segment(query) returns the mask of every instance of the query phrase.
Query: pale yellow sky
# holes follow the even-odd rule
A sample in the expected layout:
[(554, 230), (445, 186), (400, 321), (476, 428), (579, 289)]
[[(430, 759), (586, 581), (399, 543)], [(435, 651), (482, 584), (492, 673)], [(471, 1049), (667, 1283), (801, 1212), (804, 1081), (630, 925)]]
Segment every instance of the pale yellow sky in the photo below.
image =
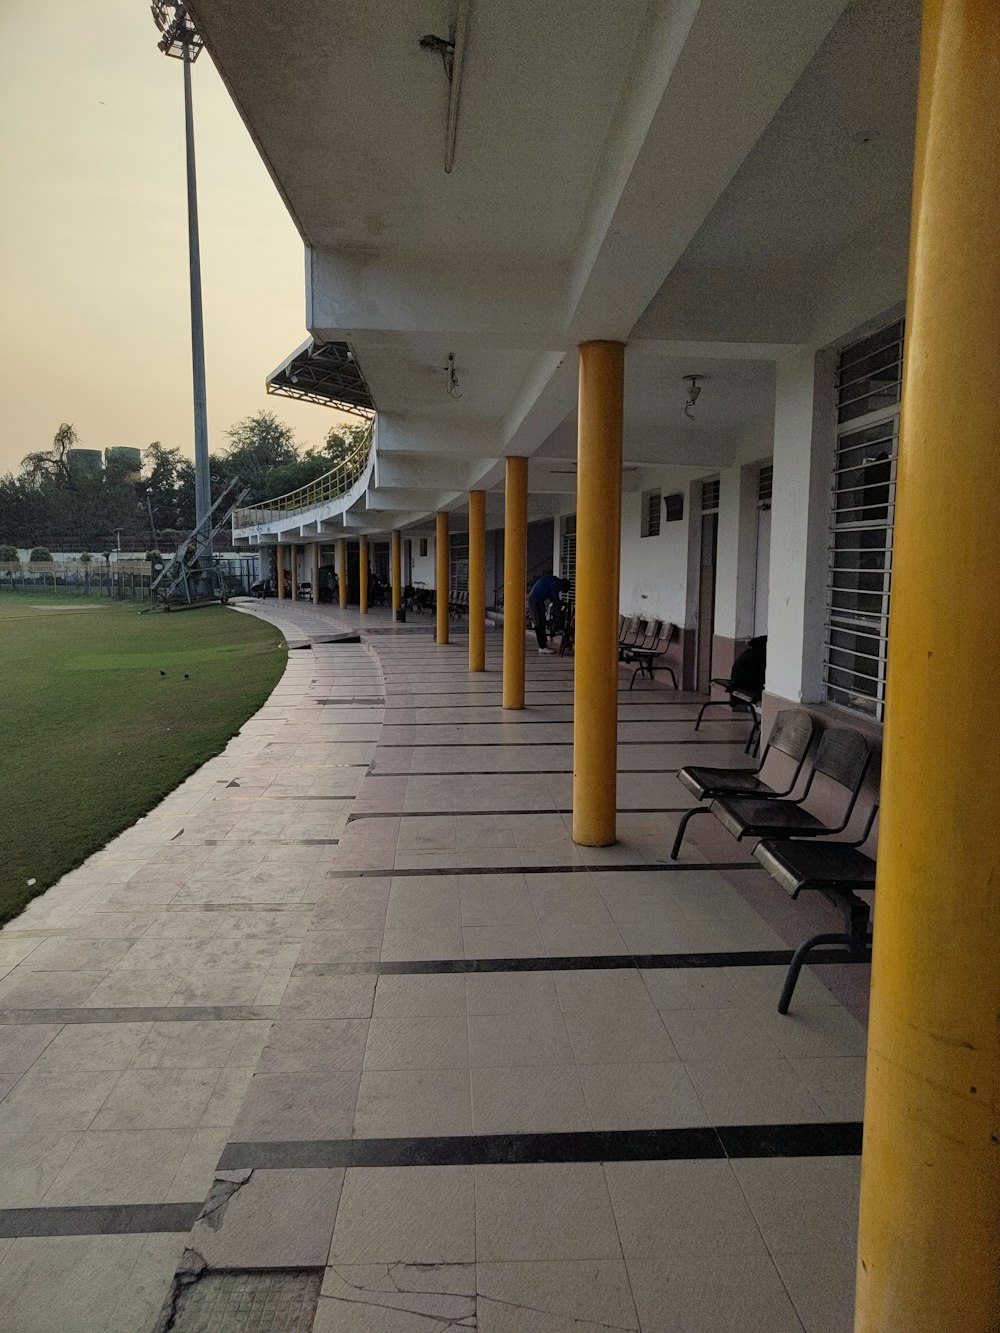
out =
[[(15, 469), (26, 452), (46, 447), (62, 420), (74, 423), (84, 446), (145, 445), (156, 438), (193, 456), (182, 78), (181, 64), (158, 52), (156, 30), (145, 0), (0, 0), (0, 192), (0, 249), (5, 313), (0, 331), (0, 473)], [(340, 416), (329, 409), (265, 395), (264, 376), (304, 339), (303, 245), (206, 52), (193, 67), (206, 341), (210, 448), (219, 450), (227, 426), (262, 407), (272, 407), (305, 444), (317, 444)]]

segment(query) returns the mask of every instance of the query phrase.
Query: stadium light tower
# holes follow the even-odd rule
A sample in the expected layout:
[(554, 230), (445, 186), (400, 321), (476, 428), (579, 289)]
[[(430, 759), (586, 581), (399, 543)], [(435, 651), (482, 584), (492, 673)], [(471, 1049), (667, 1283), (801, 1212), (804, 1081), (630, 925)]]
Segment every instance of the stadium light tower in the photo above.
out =
[[(191, 66), (203, 49), (203, 45), (184, 4), (176, 0), (152, 0), (151, 12), (161, 35), (158, 45), (163, 54), (182, 61), (185, 117), (192, 359), (195, 456), (195, 496), (196, 520), (200, 525), (207, 516), (212, 505), (208, 448), (207, 406), (197, 193), (191, 74)], [(201, 547), (206, 557), (211, 555), (211, 545), (205, 542)]]

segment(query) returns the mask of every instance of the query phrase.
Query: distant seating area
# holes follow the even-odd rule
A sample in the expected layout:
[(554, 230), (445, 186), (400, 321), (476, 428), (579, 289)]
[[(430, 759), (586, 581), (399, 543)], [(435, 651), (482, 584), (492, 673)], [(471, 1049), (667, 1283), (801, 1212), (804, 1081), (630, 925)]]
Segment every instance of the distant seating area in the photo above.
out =
[[(870, 807), (861, 836), (852, 842), (838, 840), (851, 821), (873, 756), (862, 734), (851, 728), (822, 729), (813, 748), (816, 725), (806, 710), (784, 710), (778, 715), (757, 769), (716, 769), (692, 765), (679, 770), (678, 781), (702, 803), (686, 812), (680, 822), (670, 858), (677, 860), (689, 822), (699, 814), (712, 814), (737, 841), (758, 838), (753, 856), (794, 899), (807, 890), (821, 893), (841, 911), (845, 928), (838, 933), (822, 932), (807, 939), (796, 951), (789, 966), (778, 1007), (780, 1013), (787, 1013), (801, 968), (810, 952), (821, 945), (843, 944), (852, 958), (865, 958), (869, 943), (870, 908), (858, 894), (875, 887), (875, 861), (860, 850), (870, 835), (879, 808), (876, 800)], [(833, 814), (823, 820), (805, 806), (819, 778), (826, 784), (825, 800)], [(799, 796), (794, 796), (811, 750), (814, 754)]]
[(618, 661), (628, 664), (635, 664), (629, 688), (633, 688), (637, 677), (647, 676), (651, 681), (658, 666), (670, 676), (674, 689), (678, 689), (675, 671), (663, 661), (672, 645), (677, 633), (675, 625), (656, 620), (649, 622), (638, 616), (627, 617), (621, 616), (619, 622)]

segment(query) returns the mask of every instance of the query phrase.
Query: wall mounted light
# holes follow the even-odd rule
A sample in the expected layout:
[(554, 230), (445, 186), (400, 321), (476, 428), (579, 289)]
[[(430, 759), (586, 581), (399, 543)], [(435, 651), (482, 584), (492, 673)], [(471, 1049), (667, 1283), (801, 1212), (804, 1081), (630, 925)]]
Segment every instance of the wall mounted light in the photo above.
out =
[(702, 391), (699, 382), (705, 377), (697, 374), (690, 374), (682, 377), (687, 386), (687, 394), (684, 409), (685, 416), (689, 419), (694, 420), (694, 409)]
[(461, 390), (455, 367), (455, 358), (454, 353), (449, 353), (448, 358), (447, 365), (445, 369), (446, 377), (446, 391), (449, 397), (456, 399), (462, 398)]

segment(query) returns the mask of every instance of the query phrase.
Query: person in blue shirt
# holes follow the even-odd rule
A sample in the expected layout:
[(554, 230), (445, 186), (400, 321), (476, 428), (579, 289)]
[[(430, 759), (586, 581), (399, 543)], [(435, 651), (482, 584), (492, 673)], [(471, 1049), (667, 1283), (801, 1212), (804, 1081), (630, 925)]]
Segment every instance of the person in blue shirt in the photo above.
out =
[(546, 625), (546, 605), (550, 602), (561, 608), (561, 595), (570, 591), (571, 585), (569, 580), (549, 574), (538, 579), (529, 591), (529, 606), (532, 622), (535, 630), (539, 652), (549, 654), (554, 651), (547, 646)]

